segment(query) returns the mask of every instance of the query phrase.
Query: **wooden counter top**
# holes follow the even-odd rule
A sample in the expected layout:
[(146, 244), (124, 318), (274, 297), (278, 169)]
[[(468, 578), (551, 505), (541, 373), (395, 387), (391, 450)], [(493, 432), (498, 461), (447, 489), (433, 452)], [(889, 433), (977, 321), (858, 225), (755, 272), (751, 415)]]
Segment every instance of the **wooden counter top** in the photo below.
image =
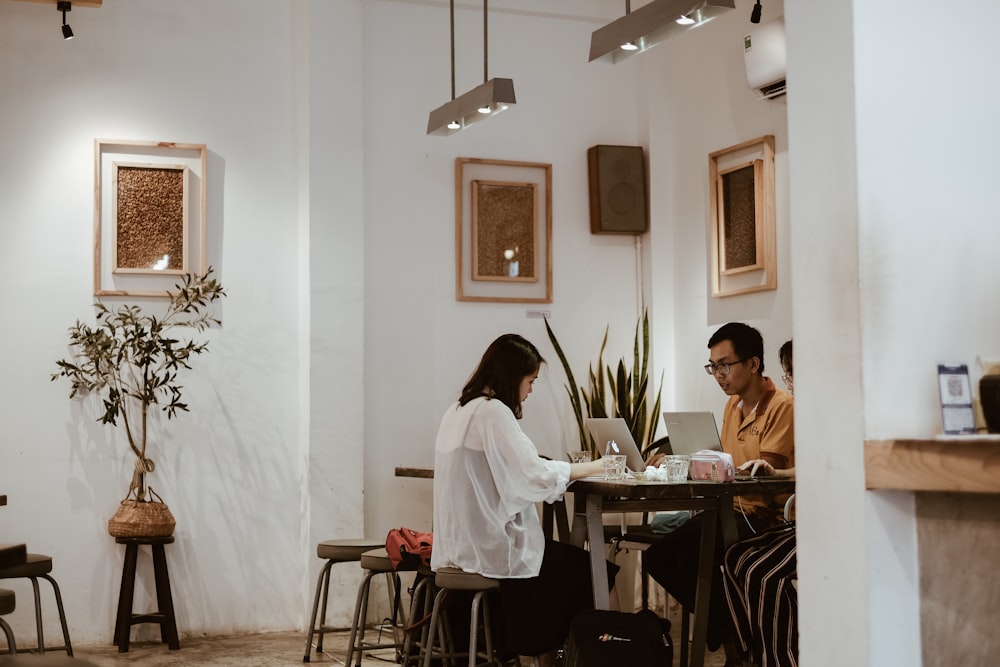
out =
[(865, 441), (866, 488), (922, 491), (983, 493), (1000, 494), (1000, 435), (940, 437), (931, 439), (905, 439)]

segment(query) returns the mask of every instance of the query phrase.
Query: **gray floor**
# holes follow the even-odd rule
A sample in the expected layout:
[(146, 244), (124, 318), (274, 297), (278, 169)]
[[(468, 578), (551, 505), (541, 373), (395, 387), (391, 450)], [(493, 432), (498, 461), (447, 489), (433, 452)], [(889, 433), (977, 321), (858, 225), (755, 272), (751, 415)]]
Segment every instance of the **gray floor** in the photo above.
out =
[[(104, 645), (74, 646), (74, 656), (84, 659), (100, 667), (110, 667), (125, 664), (137, 664), (153, 666), (197, 665), (216, 666), (237, 665), (249, 667), (301, 666), (305, 650), (305, 635), (301, 632), (289, 632), (223, 637), (181, 638), (181, 650), (171, 651), (163, 643), (132, 642), (128, 653), (118, 653), (116, 646)], [(338, 632), (324, 637), (324, 652), (318, 655), (313, 649), (311, 664), (343, 665), (348, 638), (348, 632)], [(396, 665), (394, 655), (388, 654), (386, 659), (365, 655), (362, 662), (363, 667)]]
[[(111, 667), (126, 664), (161, 667), (185, 665), (268, 667), (301, 666), (305, 647), (305, 634), (298, 632), (290, 632), (224, 637), (182, 638), (180, 651), (171, 651), (162, 643), (133, 642), (128, 653), (119, 654), (115, 646), (101, 645), (75, 646), (74, 655), (100, 667)], [(342, 665), (345, 656), (348, 632), (337, 632), (324, 638), (324, 651), (321, 655), (313, 651), (311, 664)], [(367, 654), (360, 663), (365, 667), (396, 665), (394, 657), (390, 652), (383, 659)], [(706, 655), (705, 667), (723, 667), (725, 660), (722, 650)], [(675, 666), (680, 655), (675, 651)]]

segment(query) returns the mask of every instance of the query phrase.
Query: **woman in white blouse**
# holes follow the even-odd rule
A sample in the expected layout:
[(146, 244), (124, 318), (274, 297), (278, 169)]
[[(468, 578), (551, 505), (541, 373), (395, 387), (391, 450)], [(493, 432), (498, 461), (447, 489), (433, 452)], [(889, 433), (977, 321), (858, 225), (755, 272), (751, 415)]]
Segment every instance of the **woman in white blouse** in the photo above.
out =
[[(603, 462), (574, 463), (543, 459), (517, 422), (522, 413), (521, 404), (528, 396), (544, 360), (531, 342), (516, 334), (504, 334), (491, 343), (455, 405), (449, 408), (442, 419), (436, 441), (434, 489), (434, 543), (431, 568), (453, 567), (499, 580), (508, 648), (518, 655), (537, 656), (542, 667), (551, 663), (567, 635), (571, 619), (577, 610), (593, 607), (589, 557), (583, 549), (545, 539), (534, 503), (553, 502), (561, 498), (571, 480), (603, 473)], [(609, 581), (613, 582), (618, 567), (609, 563)]]

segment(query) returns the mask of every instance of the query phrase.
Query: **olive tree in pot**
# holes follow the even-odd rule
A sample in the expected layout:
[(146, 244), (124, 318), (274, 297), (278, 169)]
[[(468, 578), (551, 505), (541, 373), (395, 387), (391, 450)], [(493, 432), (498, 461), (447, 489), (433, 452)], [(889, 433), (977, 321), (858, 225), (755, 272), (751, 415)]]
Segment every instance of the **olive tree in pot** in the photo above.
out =
[(224, 288), (212, 277), (210, 268), (202, 275), (189, 274), (168, 293), (169, 301), (163, 317), (145, 314), (138, 305), (123, 305), (113, 311), (99, 301), (94, 304), (97, 322), (94, 327), (79, 321), (69, 329), (71, 358), (57, 360), (58, 371), (51, 376), (53, 381), (65, 376), (71, 383), (70, 399), (95, 394), (100, 398), (103, 412), (97, 419), (100, 423), (123, 427), (129, 447), (136, 459), (128, 493), (109, 523), (109, 532), (114, 536), (167, 536), (173, 533), (175, 522), (167, 506), (147, 483), (147, 475), (155, 470), (155, 463), (147, 453), (150, 409), (159, 409), (170, 419), (189, 408), (183, 401), (178, 372), (189, 368), (192, 358), (208, 351), (208, 343), (178, 337), (178, 329), (187, 328), (200, 332), (221, 322), (210, 312), (209, 304), (225, 296)]

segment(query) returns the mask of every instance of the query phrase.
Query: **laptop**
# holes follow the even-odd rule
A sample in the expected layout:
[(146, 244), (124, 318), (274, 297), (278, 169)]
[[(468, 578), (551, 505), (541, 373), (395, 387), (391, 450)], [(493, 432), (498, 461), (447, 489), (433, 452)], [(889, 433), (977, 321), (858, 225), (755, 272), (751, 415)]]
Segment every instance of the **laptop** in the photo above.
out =
[(645, 463), (624, 419), (620, 418), (585, 418), (585, 424), (597, 444), (598, 452), (603, 455), (608, 443), (613, 440), (618, 449), (618, 453), (626, 455), (626, 467), (633, 472), (641, 472), (645, 470)]
[(664, 412), (663, 417), (673, 454), (692, 455), (701, 450), (722, 450), (719, 433), (713, 412), (708, 411), (702, 412)]

